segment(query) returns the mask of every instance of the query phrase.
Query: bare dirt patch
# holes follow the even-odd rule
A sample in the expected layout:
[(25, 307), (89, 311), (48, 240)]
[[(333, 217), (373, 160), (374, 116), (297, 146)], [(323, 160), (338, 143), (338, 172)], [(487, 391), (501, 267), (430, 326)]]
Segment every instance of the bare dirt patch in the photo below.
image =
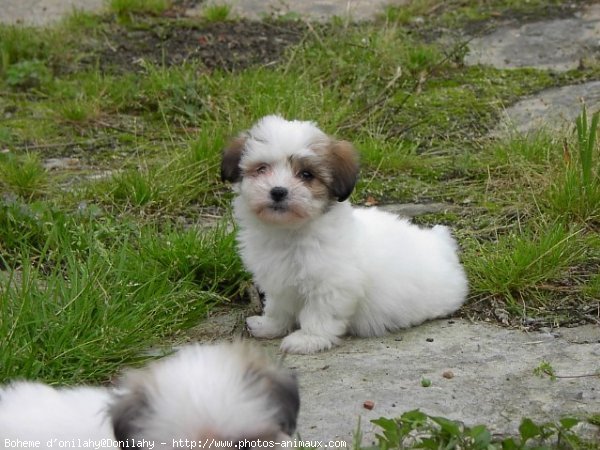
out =
[(138, 71), (142, 68), (142, 61), (168, 66), (177, 65), (187, 62), (199, 62), (208, 69), (239, 70), (256, 65), (268, 66), (277, 63), (283, 56), (288, 47), (301, 41), (307, 30), (306, 25), (299, 22), (256, 22), (243, 20), (236, 22), (223, 22), (189, 26), (184, 26), (180, 23), (168, 21), (153, 25), (144, 29), (133, 29), (112, 24), (101, 42), (101, 47), (97, 49), (93, 53), (103, 71), (118, 73)]

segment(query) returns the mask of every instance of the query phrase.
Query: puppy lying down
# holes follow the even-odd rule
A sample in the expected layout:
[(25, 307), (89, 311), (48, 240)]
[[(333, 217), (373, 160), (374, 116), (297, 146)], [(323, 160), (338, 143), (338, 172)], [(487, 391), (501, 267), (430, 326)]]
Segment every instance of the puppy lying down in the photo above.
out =
[(465, 300), (468, 290), (467, 278), (457, 255), (457, 245), (448, 228), (441, 226), (425, 229), (377, 208), (354, 208), (347, 200), (354, 188), (359, 173), (358, 154), (349, 142), (337, 140), (325, 134), (311, 122), (286, 120), (278, 116), (266, 116), (237, 138), (224, 150), (221, 168), (222, 179), (233, 183), (236, 196), (233, 205), (234, 215), (239, 227), (238, 240), (241, 258), (266, 296), (264, 315), (247, 318), (248, 329), (254, 337), (271, 338), (285, 336), (280, 347), (286, 352), (308, 353), (328, 349), (339, 342), (340, 337), (348, 333), (360, 336), (377, 336), (455, 312)]
[(257, 440), (277, 442), (288, 439), (295, 429), (299, 405), (299, 395), (295, 377), (289, 372), (275, 365), (260, 351), (247, 343), (209, 345), (190, 345), (169, 356), (149, 364), (143, 369), (129, 371), (121, 378), (116, 388), (88, 387), (55, 388), (38, 382), (19, 381), (0, 388), (0, 438), (5, 439), (40, 442), (39, 448), (58, 448), (62, 445), (81, 446), (91, 442), (97, 448), (118, 448), (114, 441), (119, 441), (122, 448), (164, 449), (181, 448), (181, 442), (194, 441), (197, 448), (235, 447), (240, 442), (250, 449)]

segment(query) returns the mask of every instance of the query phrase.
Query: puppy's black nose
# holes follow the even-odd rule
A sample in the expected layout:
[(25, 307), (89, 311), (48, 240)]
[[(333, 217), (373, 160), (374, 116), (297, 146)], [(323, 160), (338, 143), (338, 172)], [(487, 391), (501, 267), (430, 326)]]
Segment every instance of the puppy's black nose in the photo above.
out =
[(288, 194), (288, 190), (286, 188), (282, 187), (275, 187), (271, 189), (270, 194), (271, 198), (276, 202), (283, 201), (281, 200), (285, 199)]

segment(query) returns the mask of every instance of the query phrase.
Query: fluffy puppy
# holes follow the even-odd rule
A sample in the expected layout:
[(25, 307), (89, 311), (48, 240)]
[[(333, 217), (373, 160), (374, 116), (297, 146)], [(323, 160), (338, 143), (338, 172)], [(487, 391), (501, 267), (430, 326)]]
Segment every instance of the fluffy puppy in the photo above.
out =
[(221, 168), (222, 179), (233, 183), (237, 194), (233, 204), (235, 218), (239, 226), (238, 243), (242, 259), (266, 297), (264, 315), (248, 317), (247, 324), (252, 336), (266, 338), (284, 337), (281, 350), (297, 353), (309, 353), (328, 349), (339, 342), (340, 337), (348, 333), (360, 336), (376, 336), (454, 312), (465, 300), (468, 290), (466, 277), (457, 255), (457, 244), (446, 227), (436, 226), (431, 229), (422, 229), (394, 215), (375, 208), (353, 208), (347, 200), (357, 180), (359, 168), (357, 152), (350, 143), (329, 137), (310, 122), (285, 120), (278, 116), (267, 116), (237, 138), (224, 150)]
[[(40, 441), (42, 448), (58, 448), (60, 441), (75, 442), (76, 446), (88, 441), (101, 448), (115, 448), (114, 441), (119, 441), (121, 448), (132, 447), (154, 449), (169, 449), (182, 447), (173, 441), (186, 440), (198, 442), (205, 448), (219, 440), (218, 447), (234, 447), (241, 441), (265, 440), (279, 442), (286, 439), (294, 432), (299, 406), (299, 398), (296, 380), (292, 374), (274, 365), (259, 351), (246, 343), (213, 345), (190, 345), (167, 357), (151, 363), (145, 368), (127, 372), (121, 380), (117, 388), (88, 387), (54, 388), (41, 383), (22, 381), (0, 388), (0, 436), (5, 439)], [(244, 447), (253, 447), (246, 442)]]

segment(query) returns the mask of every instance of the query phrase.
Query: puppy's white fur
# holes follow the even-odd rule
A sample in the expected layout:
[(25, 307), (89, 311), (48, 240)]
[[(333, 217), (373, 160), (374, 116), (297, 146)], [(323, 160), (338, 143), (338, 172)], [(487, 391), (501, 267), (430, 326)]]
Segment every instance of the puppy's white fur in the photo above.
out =
[(243, 261), (266, 296), (264, 316), (248, 317), (247, 324), (253, 336), (268, 338), (285, 336), (280, 347), (286, 352), (309, 353), (331, 348), (346, 333), (362, 336), (376, 336), (454, 312), (465, 300), (468, 290), (466, 277), (457, 255), (457, 246), (449, 230), (441, 225), (426, 230), (394, 215), (375, 208), (354, 208), (346, 200), (353, 188), (358, 174), (358, 156), (350, 143), (329, 138), (311, 122), (288, 121), (278, 116), (266, 116), (223, 151), (222, 178), (233, 182), (237, 195), (234, 201), (234, 214), (239, 226), (238, 241)]
[[(290, 373), (273, 365), (261, 352), (246, 344), (196, 345), (188, 346), (168, 357), (149, 364), (146, 368), (127, 372), (116, 388), (85, 387), (54, 388), (41, 383), (22, 381), (0, 388), (0, 437), (8, 439), (39, 440), (43, 448), (49, 440), (64, 441), (76, 439), (97, 441), (105, 439), (139, 443), (145, 441), (155, 448), (173, 448), (173, 440), (185, 439), (205, 442), (212, 439), (226, 441), (254, 440), (258, 439), (279, 441), (286, 438), (294, 431), (299, 403), (296, 380)], [(55, 441), (53, 449), (60, 445)], [(108, 443), (107, 448), (116, 448)]]

